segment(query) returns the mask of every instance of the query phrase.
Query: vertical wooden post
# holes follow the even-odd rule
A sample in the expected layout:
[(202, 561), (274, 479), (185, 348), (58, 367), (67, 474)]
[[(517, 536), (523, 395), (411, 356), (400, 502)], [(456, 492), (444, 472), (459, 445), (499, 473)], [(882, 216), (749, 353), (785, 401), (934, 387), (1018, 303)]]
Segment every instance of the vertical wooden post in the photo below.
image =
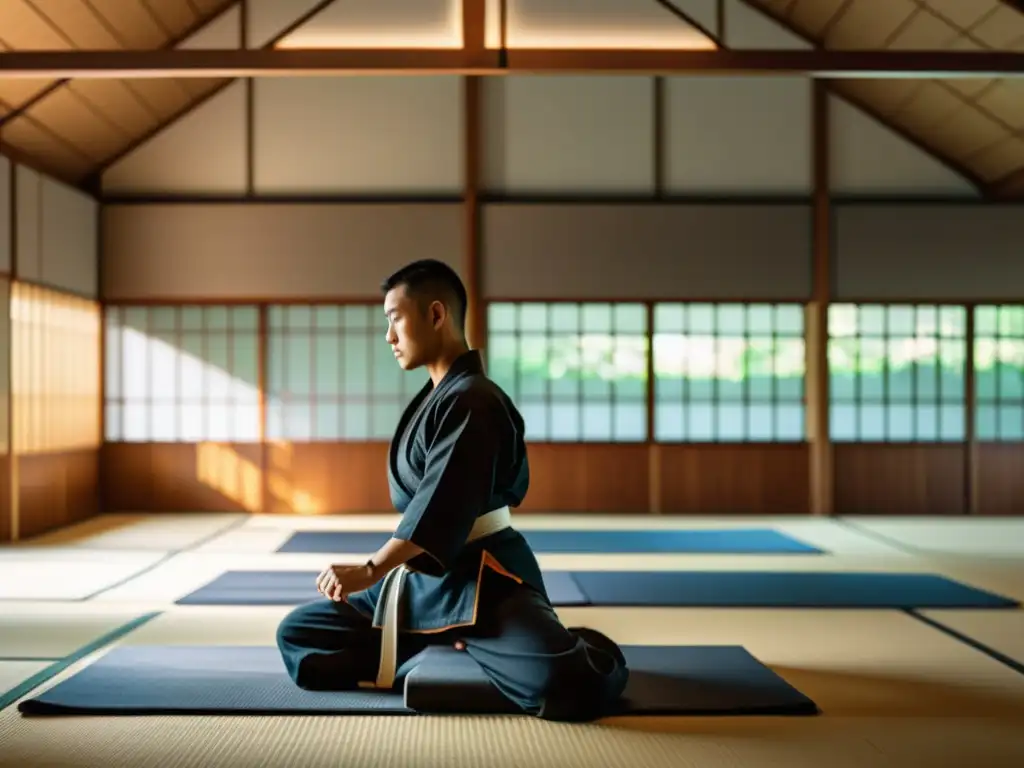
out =
[[(481, 77), (467, 75), (463, 80), (463, 157), (464, 175), (463, 194), (465, 282), (468, 296), (467, 339), (472, 348), (482, 350), (486, 343), (486, 310), (483, 300), (483, 283), (481, 273), (481, 231), (479, 195), (481, 133)], [(486, 10), (484, 0), (463, 0), (463, 49), (481, 57), (485, 52), (485, 18)]]
[(7, 358), (6, 402), (3, 406), (6, 410), (7, 423), (5, 437), (7, 459), (4, 464), (6, 475), (0, 485), (6, 484), (7, 496), (0, 508), (0, 512), (6, 519), (2, 528), (4, 532), (0, 538), (0, 542), (5, 540), (16, 541), (18, 533), (18, 520), (14, 465), (15, 460), (13, 418), (13, 355), (12, 351), (14, 330), (11, 318), (11, 303), (17, 258), (16, 241), (17, 218), (15, 169), (13, 162), (9, 164), (8, 204), (9, 224), (8, 243), (10, 258), (10, 265), (6, 288), (7, 294), (8, 318), (6, 345), (3, 353)]
[(806, 313), (807, 413), (808, 436), (810, 444), (810, 510), (814, 515), (830, 515), (834, 513), (834, 461), (829, 425), (828, 313), (831, 291), (831, 205), (829, 164), (830, 142), (829, 98), (824, 81), (814, 80), (812, 88), (813, 239), (812, 277), (812, 296)]
[(18, 334), (15, 319), (13, 300), (15, 296), (15, 284), (19, 271), (19, 234), (17, 191), (17, 168), (12, 162), (10, 174), (10, 251), (11, 267), (8, 285), (9, 328), (8, 339), (8, 470), (10, 513), (10, 538), (13, 543), (20, 539), (20, 475), (18, 461), (18, 431), (16, 427), (17, 411), (15, 399), (15, 391), (17, 383), (15, 353), (15, 344)]
[(665, 78), (661, 76), (654, 76), (652, 80), (653, 128), (652, 146), (653, 195), (655, 199), (663, 199), (665, 195), (665, 148), (666, 144), (665, 127)]
[(473, 76), (464, 77), (464, 135), (465, 143), (464, 154), (465, 176), (463, 194), (464, 240), (464, 262), (466, 286), (468, 297), (467, 335), (470, 347), (482, 350), (486, 342), (486, 310), (482, 299), (483, 285), (481, 270), (481, 220), (478, 187), (478, 179), (480, 128), (479, 122), (481, 78)]
[[(96, 248), (96, 298), (98, 305), (100, 328), (99, 326), (98, 354), (99, 358), (98, 373), (99, 378), (98, 389), (99, 426), (97, 502), (97, 511), (101, 514), (107, 511), (104, 477), (104, 448), (106, 441), (106, 403), (107, 383), (106, 379), (107, 321), (107, 307), (103, 297), (103, 259), (105, 239), (103, 235), (103, 206), (101, 190), (97, 193), (96, 230), (97, 235)], [(97, 189), (102, 190), (102, 177), (97, 177)]]
[(267, 373), (268, 327), (268, 306), (260, 303), (258, 311), (257, 370), (258, 405), (258, 432), (260, 475), (260, 487), (259, 512), (265, 514), (270, 512), (269, 505), (269, 448), (267, 438), (267, 393), (268, 377)]
[[(646, 307), (647, 358), (646, 375), (646, 398), (647, 402), (646, 425), (648, 452), (648, 513), (653, 514), (662, 514), (662, 463), (663, 457), (660, 446), (655, 437), (656, 421), (655, 415), (656, 405), (655, 349), (654, 345), (655, 323), (655, 301), (647, 301)], [(653, 196), (657, 201), (665, 197), (665, 79), (656, 75), (652, 80), (653, 123), (652, 158), (653, 182)]]
[(655, 415), (656, 401), (654, 346), (654, 332), (655, 302), (649, 300), (646, 304), (647, 348), (646, 383), (647, 414), (646, 424), (648, 451), (648, 513), (655, 514), (662, 514), (662, 454), (655, 435), (656, 422)]
[[(250, 199), (255, 197), (254, 180), (255, 152), (255, 78), (251, 76), (244, 79), (245, 92), (245, 148), (246, 166), (245, 181), (246, 187), (245, 196)], [(239, 43), (242, 50), (250, 49), (249, 38), (249, 0), (241, 0), (239, 17), (240, 23), (240, 30)]]
[(978, 468), (979, 450), (976, 427), (976, 400), (975, 319), (976, 305), (970, 302), (966, 307), (965, 335), (966, 339), (965, 364), (964, 372), (965, 380), (965, 391), (964, 480), (964, 504), (963, 513), (967, 515), (975, 515), (979, 514), (978, 503)]

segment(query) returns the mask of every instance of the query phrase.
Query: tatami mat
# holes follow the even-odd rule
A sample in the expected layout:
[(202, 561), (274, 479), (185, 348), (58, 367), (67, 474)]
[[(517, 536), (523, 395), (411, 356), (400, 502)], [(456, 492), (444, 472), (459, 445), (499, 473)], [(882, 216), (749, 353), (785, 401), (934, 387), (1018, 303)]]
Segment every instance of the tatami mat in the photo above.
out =
[[(477, 718), (263, 717), (23, 718), (12, 704), (0, 713), (0, 766), (109, 766), (318, 768), (322, 766), (437, 766), (555, 768), (706, 766), (710, 768), (958, 768), (965, 765), (1007, 768), (1024, 766), (1024, 676), (959, 639), (898, 611), (561, 608), (565, 623), (591, 625), (626, 643), (742, 645), (820, 705), (824, 713), (818, 718), (634, 718), (587, 725), (552, 724), (526, 718)], [(150, 608), (166, 611), (116, 642), (131, 644), (273, 644), (277, 625), (289, 607), (174, 606), (173, 601), (228, 570), (316, 570), (346, 557), (272, 552), (295, 528), (389, 530), (397, 518), (374, 516), (312, 518), (257, 516), (242, 520), (217, 515), (216, 526), (183, 514), (172, 519), (124, 517), (117, 525), (50, 546), (0, 549), (0, 590), (7, 588), (19, 600), (0, 605), (0, 652), (62, 655)], [(1024, 600), (1024, 563), (1005, 542), (983, 547), (984, 534), (972, 533), (977, 551), (913, 548), (833, 519), (644, 518), (643, 528), (772, 526), (830, 552), (823, 556), (656, 555), (539, 555), (544, 568), (595, 570), (626, 569), (797, 570), (929, 572)], [(929, 611), (923, 614), (1010, 657), (1024, 655), (1024, 611)], [(638, 519), (579, 516), (522, 516), (516, 524), (526, 528), (637, 528)], [(48, 661), (0, 662), (0, 685), (7, 690), (46, 666)], [(86, 603), (34, 604), (23, 600), (37, 594), (69, 600), (120, 580), (126, 580)], [(51, 686), (108, 650), (109, 646), (82, 659), (41, 687)]]
[[(836, 611), (685, 609), (565, 609), (557, 611), (567, 626), (589, 625), (626, 644), (684, 644), (741, 645), (811, 698), (831, 716), (860, 715), (934, 716), (954, 712), (970, 712), (975, 716), (1024, 715), (1024, 676), (982, 653), (903, 613), (883, 611)], [(118, 642), (126, 645), (193, 644), (273, 645), (277, 626), (289, 609), (276, 607), (245, 609), (189, 606), (162, 613)]]
[(844, 518), (854, 528), (875, 535), (880, 542), (888, 542), (896, 546), (901, 546), (913, 552), (963, 554), (994, 556), (1008, 555), (1024, 557), (1024, 518), (921, 518), (907, 517), (901, 518), (852, 516)]
[(99, 591), (124, 581), (154, 565), (165, 556), (159, 552), (80, 552), (12, 549), (0, 551), (0, 600), (45, 600), (68, 601), (85, 599)]
[[(935, 740), (936, 723), (912, 723), (908, 744), (890, 736), (888, 749), (900, 757), (891, 757), (875, 742), (876, 734), (892, 733), (892, 723), (849, 720), (817, 725), (773, 720), (763, 724), (705, 720), (668, 724), (681, 732), (640, 731), (608, 726), (556, 724), (518, 718), (472, 718), (450, 717), (384, 718), (313, 717), (301, 718), (118, 718), (105, 721), (100, 729), (90, 717), (23, 722), (8, 713), (0, 717), (1, 764), (13, 766), (102, 766), (106, 768), (135, 768), (152, 765), (164, 768), (503, 768), (819, 768), (895, 768), (974, 765), (978, 754)], [(972, 746), (986, 745), (986, 757), (1002, 744), (1009, 761), (986, 760), (985, 768), (1019, 768), (1024, 752), (1010, 725), (976, 724), (944, 723), (965, 730)]]
[(79, 648), (114, 630), (137, 616), (140, 612), (130, 607), (100, 604), (91, 602), (60, 604), (54, 603), (0, 602), (0, 658), (39, 659), (53, 659), (70, 655)]
[(59, 547), (35, 547), (16, 545), (0, 545), (0, 564), (53, 562), (72, 563), (89, 563), (146, 564), (158, 561), (167, 553), (159, 550), (132, 551), (124, 550), (114, 551), (63, 546)]
[(1024, 558), (986, 557), (959, 555), (938, 555), (915, 558), (920, 562), (929, 562), (951, 578), (961, 580), (983, 589), (996, 592), (1015, 599), (1024, 602)]
[(233, 553), (256, 554), (273, 554), (277, 548), (287, 541), (292, 534), (292, 530), (281, 527), (259, 527), (242, 525), (216, 536), (196, 547), (192, 551), (196, 553)]
[(983, 610), (975, 611), (953, 610), (925, 610), (920, 614), (1015, 661), (1024, 669), (1024, 610)]
[(180, 606), (162, 613), (118, 641), (117, 645), (275, 645), (276, 628), (291, 608), (285, 607), (256, 607), (246, 608), (232, 607), (227, 610), (217, 606)]
[(565, 624), (588, 624), (625, 643), (740, 644), (816, 702), (827, 715), (926, 717), (968, 712), (975, 716), (1024, 716), (1024, 676), (970, 647), (899, 611), (663, 609), (563, 609), (558, 611)]
[[(216, 553), (200, 554), (187, 551), (171, 558), (149, 571), (94, 598), (97, 603), (129, 603), (158, 605), (171, 603), (208, 583), (225, 572), (232, 570), (305, 570), (318, 572), (333, 562), (346, 562), (342, 559), (326, 558), (322, 555), (287, 555)], [(359, 559), (348, 562), (363, 562)]]
[[(0, 700), (2, 700), (6, 692), (12, 690), (31, 677), (51, 665), (53, 661), (39, 660), (10, 660), (0, 657)], [(0, 738), (0, 764), (3, 764), (5, 746), (2, 738)]]
[[(0, 741), (4, 765), (205, 766), (512, 766), (574, 767), (699, 765), (716, 767), (861, 768), (982, 764), (996, 768), (1019, 766), (1024, 758), (1024, 740), (1013, 731), (1024, 714), (1024, 678), (984, 655), (902, 613), (846, 612), (566, 609), (559, 612), (567, 624), (585, 623), (613, 634), (622, 642), (742, 644), (820, 704), (823, 717), (804, 719), (718, 718), (621, 719), (592, 725), (549, 724), (526, 718), (196, 718), (95, 718), (23, 719), (10, 707), (0, 715)], [(230, 609), (191, 607), (169, 611), (122, 639), (121, 643), (269, 643), (285, 608)], [(87, 658), (46, 685), (73, 673)], [(955, 729), (956, 739), (936, 738)]]
[(245, 514), (195, 513), (123, 514), (113, 513), (102, 515), (24, 542), (21, 546), (32, 547), (73, 547), (108, 550), (156, 551), (163, 552), (187, 549), (235, 525), (243, 523), (247, 518)]

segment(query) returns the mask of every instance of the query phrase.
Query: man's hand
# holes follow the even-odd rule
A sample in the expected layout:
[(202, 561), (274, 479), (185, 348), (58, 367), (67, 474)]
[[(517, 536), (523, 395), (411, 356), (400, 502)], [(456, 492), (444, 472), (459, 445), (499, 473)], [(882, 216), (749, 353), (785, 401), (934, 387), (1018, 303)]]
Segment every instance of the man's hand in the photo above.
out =
[(317, 587), (319, 592), (329, 599), (336, 601), (344, 600), (350, 594), (362, 591), (371, 587), (390, 571), (425, 551), (411, 542), (390, 538), (371, 559), (372, 567), (369, 563), (362, 565), (331, 565), (317, 577)]
[(365, 590), (373, 586), (380, 579), (375, 569), (368, 564), (360, 565), (331, 565), (320, 574), (317, 579), (317, 589), (325, 597), (334, 601), (343, 601), (348, 595)]

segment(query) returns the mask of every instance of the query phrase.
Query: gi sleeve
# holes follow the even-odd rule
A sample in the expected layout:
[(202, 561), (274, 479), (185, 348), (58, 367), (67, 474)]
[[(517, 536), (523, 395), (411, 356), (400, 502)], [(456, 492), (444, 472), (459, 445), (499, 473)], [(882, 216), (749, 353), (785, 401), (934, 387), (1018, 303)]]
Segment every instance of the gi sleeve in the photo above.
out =
[(423, 479), (406, 509), (393, 538), (410, 541), (420, 547), (446, 572), (463, 547), (478, 516), (489, 509), (488, 505), (492, 499), (498, 452), (498, 426), (491, 417), (492, 405), (472, 393), (464, 393), (455, 399), (439, 419), (428, 447)]

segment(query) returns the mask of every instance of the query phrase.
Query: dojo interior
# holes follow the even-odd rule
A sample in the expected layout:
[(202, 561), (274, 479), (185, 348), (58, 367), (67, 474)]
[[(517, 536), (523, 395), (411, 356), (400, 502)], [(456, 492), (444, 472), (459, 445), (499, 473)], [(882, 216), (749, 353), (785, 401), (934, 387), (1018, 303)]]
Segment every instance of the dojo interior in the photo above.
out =
[[(1024, 4), (1010, 0), (375, 0), (5, 0), (0, 9), (0, 55), (58, 50), (69, 57), (0, 77), (0, 766), (494, 765), (499, 766), (1024, 766), (1024, 325)], [(625, 708), (594, 724), (566, 724), (471, 710), (479, 680), (447, 712), (407, 713), (401, 693), (361, 692), (357, 701), (295, 695), (275, 664), (275, 627), (293, 605), (315, 597), (314, 575), (332, 562), (362, 562), (396, 525), (385, 479), (389, 441), (401, 411), (426, 374), (399, 370), (386, 343), (380, 281), (407, 261), (430, 257), (451, 263), (468, 286), (468, 339), (525, 416), (532, 486), (513, 520), (534, 546), (562, 621), (597, 628), (628, 648), (636, 682)], [(835, 52), (918, 52), (917, 71), (894, 75), (865, 58), (849, 77), (810, 77), (803, 71), (616, 71), (622, 56), (662, 51), (781, 54), (804, 52), (826, 71)], [(507, 61), (501, 74), (269, 71), (278, 52), (353, 48), (351, 60)], [(251, 77), (166, 71), (201, 51), (250, 51)], [(1002, 70), (963, 76), (946, 63), (964, 52), (1005, 54)], [(158, 52), (151, 72), (118, 72), (110, 51)], [(452, 683), (443, 668), (423, 697)]]

